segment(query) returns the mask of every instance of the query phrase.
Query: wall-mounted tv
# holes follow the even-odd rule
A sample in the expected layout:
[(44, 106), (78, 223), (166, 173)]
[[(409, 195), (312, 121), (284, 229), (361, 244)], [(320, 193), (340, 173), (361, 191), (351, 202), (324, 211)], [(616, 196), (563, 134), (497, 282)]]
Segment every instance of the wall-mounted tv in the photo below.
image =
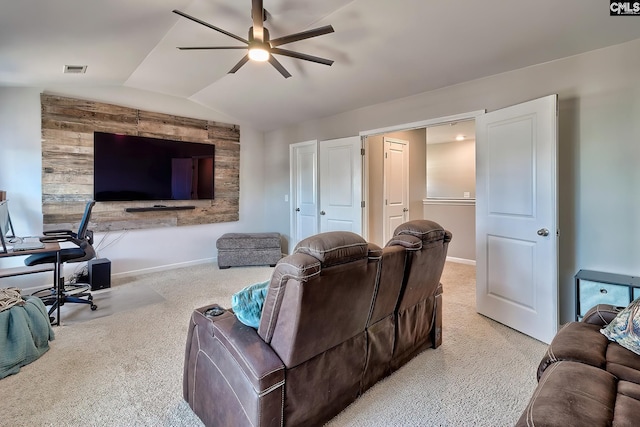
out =
[(214, 145), (99, 132), (94, 132), (94, 199), (101, 202), (108, 201), (182, 200), (214, 199), (214, 161), (215, 149)]

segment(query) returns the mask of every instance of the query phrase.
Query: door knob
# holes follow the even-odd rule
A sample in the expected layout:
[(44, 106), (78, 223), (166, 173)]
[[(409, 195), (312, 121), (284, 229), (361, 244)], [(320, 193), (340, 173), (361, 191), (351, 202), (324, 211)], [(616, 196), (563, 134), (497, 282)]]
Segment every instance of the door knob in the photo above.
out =
[(549, 234), (549, 230), (545, 228), (544, 228), (537, 230), (537, 234), (540, 236), (548, 236)]
[(322, 210), (320, 213), (321, 215), (325, 215), (326, 214), (325, 211)]
[(296, 208), (295, 210), (296, 212), (300, 212), (300, 208)]
[(408, 210), (409, 209), (405, 207), (404, 209), (403, 207), (403, 212), (407, 212)]

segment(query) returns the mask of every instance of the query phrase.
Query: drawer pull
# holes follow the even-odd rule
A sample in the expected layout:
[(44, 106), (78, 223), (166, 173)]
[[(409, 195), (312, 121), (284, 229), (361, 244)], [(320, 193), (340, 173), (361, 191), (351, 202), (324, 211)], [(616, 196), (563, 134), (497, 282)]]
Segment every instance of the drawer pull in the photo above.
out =
[(606, 289), (602, 288), (600, 290), (601, 295), (602, 294), (607, 294), (608, 292)]

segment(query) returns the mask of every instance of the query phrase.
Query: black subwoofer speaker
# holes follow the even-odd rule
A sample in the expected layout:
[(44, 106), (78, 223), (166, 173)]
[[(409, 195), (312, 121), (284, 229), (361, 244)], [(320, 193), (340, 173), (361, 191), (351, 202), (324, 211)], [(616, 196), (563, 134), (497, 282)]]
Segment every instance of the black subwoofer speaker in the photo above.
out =
[(106, 288), (110, 288), (111, 280), (111, 264), (110, 259), (102, 258), (100, 259), (95, 259), (88, 261), (88, 268), (89, 282), (91, 286), (91, 290), (93, 291)]

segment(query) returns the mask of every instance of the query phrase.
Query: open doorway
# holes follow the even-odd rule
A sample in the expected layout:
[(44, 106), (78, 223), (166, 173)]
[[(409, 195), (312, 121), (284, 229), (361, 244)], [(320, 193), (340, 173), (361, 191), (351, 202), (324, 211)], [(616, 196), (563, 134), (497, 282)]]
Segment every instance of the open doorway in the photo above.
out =
[(367, 240), (382, 246), (389, 240), (386, 229), (390, 229), (394, 217), (389, 215), (390, 207), (388, 182), (400, 174), (398, 167), (390, 174), (385, 163), (390, 161), (385, 148), (385, 141), (406, 141), (409, 154), (408, 167), (407, 209), (403, 220), (431, 219), (453, 232), (456, 238), (449, 246), (449, 260), (475, 265), (475, 117), (477, 113), (468, 114), (401, 126), (360, 133), (364, 137), (365, 155), (365, 228)]
[[(455, 185), (453, 199), (446, 194), (439, 197), (427, 191), (427, 178), (424, 182), (423, 217), (432, 219), (451, 231), (454, 237), (449, 246), (448, 260), (467, 261), (476, 265), (476, 306), (479, 313), (542, 341), (548, 343), (558, 330), (558, 257), (557, 150), (558, 118), (557, 95), (553, 94), (490, 112), (471, 113), (425, 122), (360, 133), (367, 141), (369, 136), (448, 124), (472, 119), (476, 121), (475, 128), (477, 143), (475, 148), (477, 197), (473, 199), (471, 190)], [(456, 256), (457, 249), (477, 249), (473, 260)], [(472, 225), (477, 231), (469, 234), (469, 240), (457, 228), (459, 224)], [(468, 221), (462, 215), (459, 222), (453, 214), (455, 208), (469, 208)], [(444, 166), (451, 166), (458, 161), (447, 159)], [(371, 204), (369, 208), (373, 213), (379, 208)]]

